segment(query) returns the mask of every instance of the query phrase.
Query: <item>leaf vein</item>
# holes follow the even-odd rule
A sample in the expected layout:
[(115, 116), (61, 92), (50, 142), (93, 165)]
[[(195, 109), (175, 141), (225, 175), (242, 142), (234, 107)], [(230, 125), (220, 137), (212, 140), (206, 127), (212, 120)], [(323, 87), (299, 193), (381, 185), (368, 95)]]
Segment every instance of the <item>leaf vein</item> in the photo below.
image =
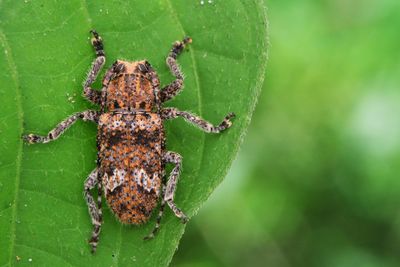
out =
[(198, 49), (194, 52), (200, 53), (198, 54), (203, 53), (204, 56), (204, 54), (213, 55), (215, 57), (221, 58), (236, 62), (240, 62), (244, 60), (244, 58), (243, 57), (239, 58), (233, 57), (216, 52), (215, 52), (208, 50), (202, 50)]
[(81, 209), (85, 208), (85, 207), (69, 201), (61, 198), (57, 196), (56, 196), (46, 193), (30, 189), (22, 188), (21, 187), (20, 191), (23, 191), (32, 193), (45, 196), (67, 204)]
[(41, 248), (34, 247), (24, 244), (20, 244), (16, 243), (16, 246), (26, 247), (27, 248), (38, 251), (42, 252), (48, 255), (50, 255), (62, 260), (64, 262), (68, 264), (68, 266), (70, 266), (75, 267), (71, 263), (64, 258), (58, 255), (51, 252), (45, 250)]
[[(20, 130), (19, 136), (21, 136), (23, 132), (23, 116), (21, 98), (20, 86), (17, 69), (13, 59), (12, 54), (11, 48), (8, 43), (6, 36), (4, 34), (2, 29), (0, 27), (0, 42), (5, 50), (7, 51), (6, 56), (6, 61), (9, 66), (12, 78), (14, 82), (16, 95), (15, 101), (17, 108), (17, 117), (19, 122)], [(19, 138), (19, 145), (17, 149), (16, 165), (16, 169), (15, 190), (13, 207), (12, 211), (11, 228), (11, 237), (9, 251), (10, 255), (9, 260), (10, 265), (12, 261), (12, 256), (14, 252), (16, 227), (15, 220), (17, 216), (17, 209), (18, 197), (20, 182), (21, 167), (22, 157), (22, 140), (23, 139)]]
[[(78, 13), (79, 9), (74, 11), (70, 14), (70, 15), (57, 25), (52, 28), (48, 28), (42, 31), (23, 31), (9, 32), (6, 34), (11, 35), (19, 35), (24, 34), (22, 35), (31, 34), (35, 35), (38, 34), (46, 34), (48, 33), (57, 31), (63, 28), (67, 23), (70, 20)], [(38, 14), (37, 18), (38, 17), (40, 20), (41, 16)], [(46, 24), (42, 22), (43, 26), (44, 25)]]

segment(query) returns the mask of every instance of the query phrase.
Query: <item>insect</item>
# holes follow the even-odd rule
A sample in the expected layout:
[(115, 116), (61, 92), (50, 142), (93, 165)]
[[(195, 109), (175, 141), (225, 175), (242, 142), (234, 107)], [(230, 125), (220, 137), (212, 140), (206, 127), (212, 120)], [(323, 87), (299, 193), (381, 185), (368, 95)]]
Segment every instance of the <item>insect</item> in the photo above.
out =
[[(161, 198), (161, 203), (155, 227), (145, 239), (151, 239), (158, 232), (164, 208), (166, 203), (183, 223), (187, 222), (188, 218), (177, 206), (174, 201), (174, 196), (182, 164), (182, 157), (178, 153), (166, 150), (163, 124), (164, 120), (181, 117), (208, 133), (218, 133), (228, 128), (232, 125), (231, 119), (236, 115), (229, 113), (219, 125), (215, 126), (199, 117), (186, 111), (181, 111), (176, 108), (162, 108), (163, 103), (175, 97), (181, 90), (183, 86), (183, 74), (177, 63), (177, 57), (192, 40), (188, 37), (174, 43), (167, 57), (166, 62), (175, 80), (161, 89), (158, 75), (152, 67), (146, 60), (130, 62), (118, 60), (108, 69), (103, 78), (101, 91), (96, 90), (91, 87), (105, 63), (105, 56), (102, 39), (95, 30), (91, 30), (93, 37), (91, 41), (96, 53), (96, 57), (83, 85), (83, 94), (86, 99), (93, 103), (100, 105), (100, 111), (91, 110), (75, 113), (60, 123), (45, 136), (31, 134), (23, 136), (24, 140), (31, 144), (36, 143), (47, 143), (55, 140), (66, 130), (79, 119), (98, 123), (97, 146), (98, 151), (97, 166), (90, 174), (84, 184), (84, 193), (93, 227), (92, 235), (89, 241), (93, 254), (97, 249), (102, 222), (102, 196), (106, 197), (106, 202), (120, 222), (127, 224), (142, 224), (148, 221)], [(165, 166), (168, 162), (175, 166), (166, 180)], [(97, 204), (91, 192), (97, 186), (98, 193)]]

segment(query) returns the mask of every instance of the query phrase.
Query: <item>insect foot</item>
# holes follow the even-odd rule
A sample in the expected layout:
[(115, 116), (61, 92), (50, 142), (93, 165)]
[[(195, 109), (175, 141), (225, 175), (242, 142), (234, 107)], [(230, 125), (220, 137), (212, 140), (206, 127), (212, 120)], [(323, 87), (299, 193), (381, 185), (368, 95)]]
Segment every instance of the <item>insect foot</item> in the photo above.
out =
[(98, 242), (98, 237), (93, 237), (88, 241), (91, 247), (91, 252), (93, 255), (96, 251)]
[(40, 136), (32, 134), (27, 134), (29, 135), (23, 135), (22, 138), (24, 141), (30, 144), (39, 143), (43, 142), (43, 138)]
[(97, 32), (94, 29), (89, 32), (93, 34), (93, 39), (92, 37), (91, 42), (95, 49), (96, 53), (97, 56), (104, 55), (103, 50), (103, 43), (102, 39)]
[(172, 52), (178, 55), (180, 54), (187, 44), (193, 43), (192, 42), (192, 38), (191, 38), (187, 36), (181, 41), (177, 41), (175, 42), (173, 47)]
[(181, 219), (182, 224), (186, 224), (189, 220), (189, 219), (185, 214)]
[(232, 121), (230, 120), (236, 117), (235, 113), (232, 112), (230, 113), (225, 117), (223, 121), (218, 127), (222, 128), (221, 129), (221, 131), (229, 128), (232, 126)]

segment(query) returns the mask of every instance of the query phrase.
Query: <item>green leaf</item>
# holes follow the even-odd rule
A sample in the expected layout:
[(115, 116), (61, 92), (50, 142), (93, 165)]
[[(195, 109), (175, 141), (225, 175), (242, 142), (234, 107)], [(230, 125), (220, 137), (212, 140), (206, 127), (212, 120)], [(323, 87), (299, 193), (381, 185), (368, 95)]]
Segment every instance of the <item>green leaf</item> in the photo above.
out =
[(231, 129), (219, 135), (205, 134), (180, 119), (167, 122), (167, 148), (183, 155), (183, 170), (176, 194), (176, 204), (192, 217), (223, 178), (236, 154), (250, 120), (263, 80), (266, 62), (266, 15), (263, 1), (256, 0), (204, 1), (167, 0), (161, 1), (22, 1), (0, 0), (0, 95), (1, 99), (0, 136), (0, 266), (18, 265), (45, 266), (166, 266), (170, 262), (185, 228), (167, 207), (159, 234), (152, 240), (143, 242), (142, 238), (150, 232), (155, 223), (155, 215), (148, 224), (141, 226), (122, 226), (106, 208), (103, 228), (97, 253), (91, 256), (88, 241), (92, 228), (83, 195), (83, 182), (95, 166), (96, 152), (96, 125), (79, 121), (56, 141), (48, 144), (30, 145), (23, 144), (20, 138), (21, 134), (32, 133), (45, 134), (64, 118), (73, 113), (95, 107), (81, 97), (81, 84), (94, 57), (94, 53), (89, 41), (89, 30), (94, 28), (103, 36), (108, 66), (117, 59), (148, 59), (159, 73), (163, 86), (174, 80), (165, 64), (165, 58), (173, 42), (189, 35), (194, 41), (178, 60), (186, 76), (185, 90), (167, 105), (194, 112), (214, 123), (219, 123), (227, 113), (232, 111), (238, 114)]

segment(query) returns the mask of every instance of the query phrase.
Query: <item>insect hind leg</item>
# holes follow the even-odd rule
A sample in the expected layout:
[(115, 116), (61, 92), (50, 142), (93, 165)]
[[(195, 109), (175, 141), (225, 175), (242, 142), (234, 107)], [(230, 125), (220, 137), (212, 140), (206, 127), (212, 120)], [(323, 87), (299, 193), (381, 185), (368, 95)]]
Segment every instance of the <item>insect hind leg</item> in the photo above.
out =
[(89, 242), (92, 248), (92, 252), (93, 254), (96, 250), (99, 239), (99, 235), (101, 230), (102, 221), (101, 198), (101, 192), (98, 196), (98, 201), (97, 206), (94, 199), (90, 191), (96, 187), (96, 184), (101, 190), (101, 182), (98, 181), (98, 168), (92, 171), (86, 180), (84, 184), (84, 194), (86, 202), (88, 207), (89, 213), (91, 217), (93, 228), (91, 239), (90, 238)]
[(174, 196), (176, 189), (176, 188), (182, 165), (182, 156), (177, 153), (169, 151), (165, 153), (164, 158), (164, 162), (167, 163), (171, 163), (175, 164), (175, 166), (171, 172), (170, 177), (167, 183), (165, 195), (164, 194), (164, 199), (169, 206), (177, 217), (181, 219), (182, 223), (186, 223), (188, 221), (188, 217), (178, 208), (174, 202)]
[(154, 237), (159, 230), (160, 226), (161, 219), (162, 219), (166, 202), (164, 198), (165, 194), (165, 189), (166, 185), (165, 182), (165, 178), (163, 181), (163, 186), (161, 198), (162, 196), (162, 198), (160, 207), (156, 222), (156, 224), (150, 234), (146, 236), (142, 239), (147, 240), (154, 238)]

